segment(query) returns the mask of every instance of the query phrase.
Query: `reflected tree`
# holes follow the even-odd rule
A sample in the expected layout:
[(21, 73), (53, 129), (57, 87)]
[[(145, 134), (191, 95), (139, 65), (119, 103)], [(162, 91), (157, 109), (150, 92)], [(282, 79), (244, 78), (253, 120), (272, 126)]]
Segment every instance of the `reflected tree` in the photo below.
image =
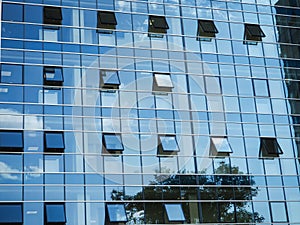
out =
[[(258, 189), (255, 185), (253, 177), (242, 173), (237, 166), (230, 167), (227, 163), (221, 163), (215, 170), (215, 175), (206, 175), (206, 171), (202, 171), (199, 175), (188, 175), (184, 174), (168, 175), (155, 175), (153, 180), (141, 191), (132, 196), (126, 195), (122, 192), (113, 190), (111, 196), (113, 200), (125, 200), (129, 219), (129, 223), (165, 223), (166, 217), (163, 207), (163, 200), (174, 201), (181, 201), (186, 220), (186, 223), (198, 223), (196, 222), (213, 223), (221, 222), (228, 223), (260, 223), (264, 221), (264, 217), (257, 212), (253, 212), (251, 202), (252, 198), (258, 194)], [(152, 201), (150, 202), (141, 203), (141, 200)]]

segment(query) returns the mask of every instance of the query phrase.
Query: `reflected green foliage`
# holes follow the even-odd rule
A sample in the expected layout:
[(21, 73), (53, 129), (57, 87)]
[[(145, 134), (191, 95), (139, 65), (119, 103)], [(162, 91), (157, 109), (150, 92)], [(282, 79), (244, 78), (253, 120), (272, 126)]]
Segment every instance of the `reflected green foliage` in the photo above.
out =
[[(230, 167), (228, 164), (220, 163), (219, 167), (215, 169), (215, 175), (205, 175), (206, 171), (202, 171), (199, 175), (188, 175), (182, 174), (170, 175), (155, 175), (153, 180), (141, 191), (132, 196), (126, 195), (122, 192), (114, 190), (111, 194), (112, 200), (123, 200), (127, 201), (126, 208), (129, 214), (129, 219), (130, 223), (166, 223), (166, 217), (163, 206), (163, 200), (174, 200), (174, 202), (178, 200), (183, 201), (182, 205), (186, 220), (186, 223), (207, 222), (216, 223), (216, 222), (237, 223), (260, 223), (264, 221), (264, 217), (258, 213), (252, 211), (251, 199), (258, 194), (258, 190), (255, 186), (255, 182), (252, 176), (246, 175), (239, 171), (239, 167)], [(138, 203), (132, 200), (151, 200), (154, 202)], [(145, 212), (145, 217), (136, 218), (137, 213), (144, 214), (140, 212)], [(198, 200), (196, 203), (189, 200)], [(200, 219), (199, 212), (201, 213), (201, 221)]]

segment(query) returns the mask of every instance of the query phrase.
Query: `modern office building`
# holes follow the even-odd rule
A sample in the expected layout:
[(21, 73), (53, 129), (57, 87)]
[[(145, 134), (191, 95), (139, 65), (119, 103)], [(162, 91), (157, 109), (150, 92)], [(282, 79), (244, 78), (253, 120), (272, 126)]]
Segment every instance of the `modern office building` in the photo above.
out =
[(300, 143), (300, 77), (300, 3), (296, 0), (2, 0), (1, 9), (0, 135), (0, 224), (46, 225), (163, 224), (263, 224), (300, 225), (299, 165)]

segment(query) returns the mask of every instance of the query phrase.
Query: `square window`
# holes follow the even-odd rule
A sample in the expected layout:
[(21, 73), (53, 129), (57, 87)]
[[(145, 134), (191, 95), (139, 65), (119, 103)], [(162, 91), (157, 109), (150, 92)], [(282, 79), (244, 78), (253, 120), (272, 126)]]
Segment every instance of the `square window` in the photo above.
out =
[(262, 38), (266, 36), (262, 30), (259, 25), (255, 24), (245, 24), (244, 39), (244, 43), (253, 44), (257, 44), (257, 42), (262, 41)]
[(277, 138), (267, 137), (261, 137), (260, 140), (260, 157), (265, 157), (270, 158), (279, 157), (280, 154), (283, 154), (283, 152), (281, 148), (276, 139)]
[(113, 223), (127, 222), (127, 218), (124, 204), (107, 204), (107, 210), (109, 218), (109, 221)]
[(120, 134), (112, 133), (104, 133), (103, 136), (103, 147), (104, 152), (113, 153), (121, 153), (124, 149), (124, 147), (122, 143), (122, 139)]
[(63, 153), (64, 149), (65, 149), (64, 138), (63, 132), (50, 131), (44, 133), (44, 151), (46, 152), (59, 153)]
[(0, 131), (0, 151), (17, 151), (15, 152), (22, 151), (23, 149), (23, 132), (21, 131)]
[[(51, 25), (61, 25), (62, 23), (62, 12), (60, 7), (45, 6), (43, 9), (44, 17), (44, 24)], [(55, 28), (54, 26), (53, 28)]]
[(218, 32), (218, 31), (213, 21), (207, 20), (198, 20), (198, 27), (197, 36), (197, 40), (202, 40), (211, 41), (211, 38), (215, 37)]
[(182, 205), (180, 204), (164, 204), (165, 209), (166, 211), (167, 217), (169, 222), (183, 222), (185, 221), (185, 217), (182, 209)]
[(179, 152), (179, 149), (176, 137), (175, 135), (159, 135), (158, 138), (158, 155), (163, 155), (167, 156), (177, 154), (175, 153)]
[(149, 36), (156, 37), (163, 37), (162, 33), (163, 34), (166, 34), (169, 27), (167, 23), (166, 18), (164, 16), (160, 16), (150, 15), (149, 18), (148, 32), (151, 33), (157, 33), (162, 35), (153, 35), (149, 34)]
[(284, 222), (284, 223), (288, 222), (287, 219), (286, 209), (285, 204), (284, 202), (271, 202), (270, 204), (271, 208), (272, 222)]
[(0, 206), (0, 224), (22, 224), (23, 222), (23, 208), (21, 203), (15, 204), (11, 204), (1, 203)]
[(44, 67), (44, 83), (45, 85), (56, 86), (62, 86), (63, 82), (62, 68), (52, 67)]
[(112, 33), (112, 31), (106, 31), (100, 29), (116, 29), (117, 22), (116, 17), (114, 12), (104, 11), (98, 11), (97, 18), (97, 28), (101, 30), (98, 30), (98, 32), (105, 33)]
[(171, 92), (174, 86), (173, 87), (173, 83), (171, 79), (171, 75), (170, 74), (158, 73), (154, 73), (153, 80), (153, 92)]
[(210, 147), (210, 156), (215, 156), (222, 157), (229, 156), (229, 154), (233, 152), (229, 143), (228, 144), (228, 139), (225, 137), (213, 137), (211, 138)]
[(66, 222), (65, 210), (65, 206), (64, 204), (54, 203), (49, 203), (45, 204), (45, 220), (46, 224), (65, 224)]
[(268, 81), (264, 79), (255, 79), (253, 80), (255, 96), (265, 97), (269, 97), (269, 92)]
[(100, 73), (100, 88), (109, 89), (119, 89), (120, 83), (121, 85), (118, 73), (118, 71), (107, 71), (101, 70)]
[(7, 64), (3, 64), (1, 66), (1, 70), (0, 81), (1, 83), (5, 83), (22, 84), (23, 82), (23, 67), (20, 65), (13, 65)]
[(2, 6), (2, 20), (7, 21), (12, 21), (23, 22), (23, 5), (19, 4), (3, 3)]

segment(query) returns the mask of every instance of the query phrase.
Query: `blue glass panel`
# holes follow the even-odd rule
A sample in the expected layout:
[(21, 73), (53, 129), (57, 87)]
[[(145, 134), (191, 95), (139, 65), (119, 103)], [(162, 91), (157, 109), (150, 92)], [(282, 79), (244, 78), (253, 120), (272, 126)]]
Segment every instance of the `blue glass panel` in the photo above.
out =
[(61, 132), (46, 132), (45, 135), (45, 145), (46, 150), (53, 149), (63, 149), (65, 148), (64, 144), (64, 140), (63, 133)]
[(127, 222), (127, 218), (125, 209), (124, 204), (108, 204), (107, 207), (109, 218), (110, 222)]
[(22, 204), (0, 204), (0, 224), (15, 223), (22, 223), (23, 221)]
[(63, 79), (62, 72), (61, 68), (47, 67), (45, 67), (44, 70), (44, 76), (45, 82), (51, 84), (49, 83), (56, 82), (63, 82)]
[(160, 136), (159, 138), (162, 145), (163, 152), (164, 151), (179, 151), (179, 148), (177, 143), (176, 138), (175, 136)]
[(113, 84), (120, 85), (120, 82), (119, 77), (117, 71), (104, 71), (103, 74), (103, 78), (104, 84)]
[(23, 75), (23, 71), (22, 66), (18, 65), (13, 65), (3, 64), (1, 67), (1, 73), (0, 82), (3, 83), (10, 83), (21, 84), (22, 82)]
[(23, 6), (18, 4), (14, 4), (4, 3), (2, 7), (2, 19), (8, 21), (15, 21), (22, 22), (23, 20)]
[(121, 136), (118, 134), (104, 134), (104, 142), (106, 149), (106, 150), (111, 151), (120, 151), (124, 150), (124, 148), (121, 140)]
[(6, 148), (16, 148), (20, 149), (23, 148), (23, 134), (20, 130), (20, 132), (10, 131), (1, 131), (0, 134), (0, 147), (1, 149)]
[(170, 222), (174, 222), (185, 221), (185, 216), (184, 216), (181, 204), (165, 204), (166, 214), (167, 212), (168, 219)]
[(46, 222), (49, 223), (64, 223), (66, 222), (65, 213), (65, 208), (64, 204), (46, 204)]

